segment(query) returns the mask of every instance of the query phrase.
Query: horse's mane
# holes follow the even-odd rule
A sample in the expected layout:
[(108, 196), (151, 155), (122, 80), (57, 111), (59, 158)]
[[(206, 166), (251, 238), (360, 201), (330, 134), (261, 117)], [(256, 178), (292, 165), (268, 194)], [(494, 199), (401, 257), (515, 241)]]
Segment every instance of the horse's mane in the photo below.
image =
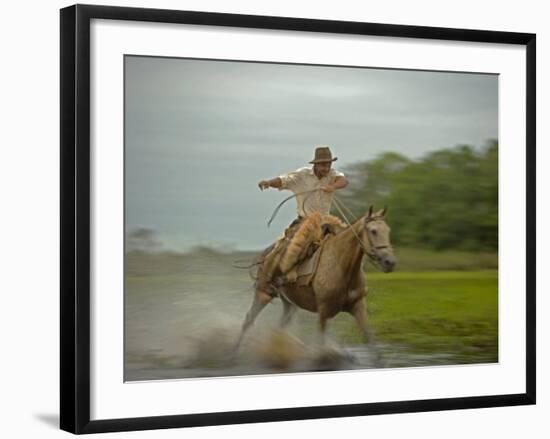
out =
[(345, 223), (339, 218), (333, 215), (324, 215), (322, 219), (322, 224), (326, 224), (333, 229), (330, 231), (335, 234), (336, 234), (345, 229), (349, 226)]

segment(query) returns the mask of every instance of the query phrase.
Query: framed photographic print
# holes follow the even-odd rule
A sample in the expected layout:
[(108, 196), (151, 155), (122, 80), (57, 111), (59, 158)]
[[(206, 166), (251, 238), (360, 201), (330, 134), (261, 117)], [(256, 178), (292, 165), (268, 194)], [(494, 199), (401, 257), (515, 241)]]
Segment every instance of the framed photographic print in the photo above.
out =
[(76, 433), (86, 433), (516, 405), (535, 404), (535, 40), (533, 34), (198, 12), (77, 5), (61, 9), (61, 429)]

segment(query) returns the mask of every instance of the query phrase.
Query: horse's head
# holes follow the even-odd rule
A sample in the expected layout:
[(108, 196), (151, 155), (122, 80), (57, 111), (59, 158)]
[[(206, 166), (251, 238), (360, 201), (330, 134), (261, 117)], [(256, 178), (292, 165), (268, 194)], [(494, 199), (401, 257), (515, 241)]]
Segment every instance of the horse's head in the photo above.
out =
[(370, 206), (368, 212), (364, 218), (364, 230), (367, 236), (369, 247), (369, 252), (368, 256), (376, 261), (384, 272), (392, 272), (396, 263), (396, 260), (390, 240), (390, 228), (385, 221), (385, 216), (387, 211), (387, 207), (377, 212), (373, 212), (373, 206)]

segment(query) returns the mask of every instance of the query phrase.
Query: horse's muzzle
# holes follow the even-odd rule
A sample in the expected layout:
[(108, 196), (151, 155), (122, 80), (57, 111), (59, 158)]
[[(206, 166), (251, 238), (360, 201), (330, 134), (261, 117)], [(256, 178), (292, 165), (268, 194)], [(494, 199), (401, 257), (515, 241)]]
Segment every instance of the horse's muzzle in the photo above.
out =
[(379, 262), (382, 270), (387, 273), (393, 271), (395, 267), (396, 263), (396, 259), (394, 255), (392, 254), (384, 254), (379, 258)]

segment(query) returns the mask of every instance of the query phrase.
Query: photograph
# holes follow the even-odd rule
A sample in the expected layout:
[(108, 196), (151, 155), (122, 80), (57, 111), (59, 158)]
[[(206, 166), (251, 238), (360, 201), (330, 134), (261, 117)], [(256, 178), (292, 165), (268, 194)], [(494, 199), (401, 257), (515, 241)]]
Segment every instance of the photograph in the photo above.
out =
[(322, 65), (136, 55), (124, 54), (124, 353), (124, 382), (279, 374), (344, 373), (351, 370), (458, 366), (499, 363), (499, 74), (483, 72), (438, 71), (339, 65)]

